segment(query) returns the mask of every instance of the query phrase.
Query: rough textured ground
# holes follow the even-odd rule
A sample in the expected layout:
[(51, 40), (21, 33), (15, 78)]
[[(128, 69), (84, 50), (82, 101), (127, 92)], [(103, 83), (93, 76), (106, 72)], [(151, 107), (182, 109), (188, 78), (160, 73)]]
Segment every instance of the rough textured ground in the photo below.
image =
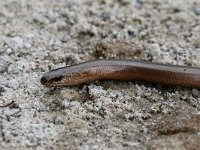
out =
[[(50, 89), (40, 85), (40, 78), (44, 72), (59, 67), (100, 58), (119, 58), (132, 59), (191, 66), (200, 66), (200, 0), (101, 0), (97, 1), (89, 0), (1, 0), (0, 5), (0, 106), (15, 101), (8, 107), (0, 108), (0, 147), (4, 149), (159, 149), (194, 150), (200, 148), (200, 91), (196, 89), (163, 86), (136, 81), (125, 82), (107, 81), (95, 82), (73, 87), (69, 87), (57, 89)], [(20, 109), (21, 113), (11, 115)]]

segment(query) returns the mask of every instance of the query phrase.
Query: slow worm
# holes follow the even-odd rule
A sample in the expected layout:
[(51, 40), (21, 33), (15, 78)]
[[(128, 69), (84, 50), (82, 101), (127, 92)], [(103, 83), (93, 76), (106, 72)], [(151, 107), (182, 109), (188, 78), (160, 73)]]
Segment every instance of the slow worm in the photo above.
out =
[(98, 60), (94, 61), (90, 61), (70, 66), (56, 69), (49, 72), (45, 73), (41, 79), (41, 83), (49, 87), (53, 87), (72, 86), (96, 80), (102, 80), (106, 79), (117, 80), (137, 80), (146, 81), (152, 83), (162, 84), (166, 85), (179, 86), (196, 88), (200, 88), (200, 68), (183, 66), (171, 65), (155, 63), (147, 62), (143, 61), (127, 60)]

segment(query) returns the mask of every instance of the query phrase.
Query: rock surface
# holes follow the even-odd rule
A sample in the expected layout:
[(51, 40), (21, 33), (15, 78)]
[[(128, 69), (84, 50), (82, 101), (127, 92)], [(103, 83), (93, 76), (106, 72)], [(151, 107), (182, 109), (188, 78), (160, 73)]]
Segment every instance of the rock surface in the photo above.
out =
[(169, 87), (137, 81), (122, 82), (110, 81), (98, 81), (78, 86), (55, 89), (47, 88), (41, 85), (40, 80), (43, 73), (51, 69), (95, 59), (106, 58), (132, 59), (191, 66), (200, 66), (200, 17), (199, 12), (200, 0), (181, 0), (177, 1), (167, 0), (101, 0), (97, 1), (89, 0), (5, 0), (1, 0), (0, 6), (0, 105), (6, 105), (13, 101), (9, 107), (0, 107), (0, 148), (5, 149), (101, 149), (177, 149), (185, 150), (200, 148), (200, 89), (194, 89), (175, 87)]

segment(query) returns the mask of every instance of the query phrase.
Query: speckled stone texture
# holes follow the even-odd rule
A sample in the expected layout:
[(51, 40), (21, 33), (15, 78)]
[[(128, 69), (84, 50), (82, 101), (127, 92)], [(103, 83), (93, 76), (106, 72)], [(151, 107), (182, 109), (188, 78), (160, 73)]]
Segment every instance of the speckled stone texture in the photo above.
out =
[(91, 0), (0, 0), (0, 105), (6, 105), (13, 101), (14, 103), (6, 107), (0, 107), (0, 148), (13, 150), (18, 149), (78, 149), (82, 150), (97, 149), (139, 149), (143, 150), (152, 149), (197, 150), (200, 146), (200, 89), (194, 89), (175, 87), (170, 87), (136, 81), (121, 82), (115, 81), (98, 81), (78, 86), (52, 89), (41, 86), (40, 79), (43, 73), (49, 70), (90, 60), (108, 58), (145, 60), (147, 61), (192, 66), (200, 66), (200, 0), (100, 0), (96, 1)]

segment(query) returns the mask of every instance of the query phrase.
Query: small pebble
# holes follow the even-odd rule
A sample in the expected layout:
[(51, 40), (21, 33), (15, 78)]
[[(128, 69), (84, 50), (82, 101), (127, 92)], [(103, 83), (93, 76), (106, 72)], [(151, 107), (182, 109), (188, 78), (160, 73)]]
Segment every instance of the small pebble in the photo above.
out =
[(12, 53), (12, 49), (10, 48), (9, 47), (6, 51), (7, 55), (8, 54)]
[(161, 52), (159, 44), (155, 43), (148, 45), (148, 48), (147, 48), (150, 54), (155, 57), (160, 56)]
[(66, 99), (64, 99), (61, 103), (61, 107), (65, 109), (69, 108), (70, 106), (70, 101)]
[(196, 89), (192, 89), (192, 95), (195, 97), (200, 97), (200, 92)]
[(137, 3), (141, 5), (144, 4), (145, 0), (136, 0)]
[(8, 83), (8, 85), (7, 86), (15, 90), (19, 88), (19, 84), (18, 80), (14, 79), (11, 79)]
[(200, 16), (200, 7), (195, 7), (194, 9), (194, 13), (198, 16)]
[(57, 125), (64, 124), (63, 118), (57, 116), (55, 117), (54, 118), (53, 123)]
[(5, 90), (3, 87), (0, 87), (0, 96), (2, 96), (2, 93), (6, 91)]
[(17, 37), (12, 38), (11, 42), (15, 42), (17, 47), (22, 48), (23, 46), (23, 39), (17, 36)]
[(25, 48), (30, 49), (31, 48), (31, 44), (30, 43), (26, 43), (24, 44)]

